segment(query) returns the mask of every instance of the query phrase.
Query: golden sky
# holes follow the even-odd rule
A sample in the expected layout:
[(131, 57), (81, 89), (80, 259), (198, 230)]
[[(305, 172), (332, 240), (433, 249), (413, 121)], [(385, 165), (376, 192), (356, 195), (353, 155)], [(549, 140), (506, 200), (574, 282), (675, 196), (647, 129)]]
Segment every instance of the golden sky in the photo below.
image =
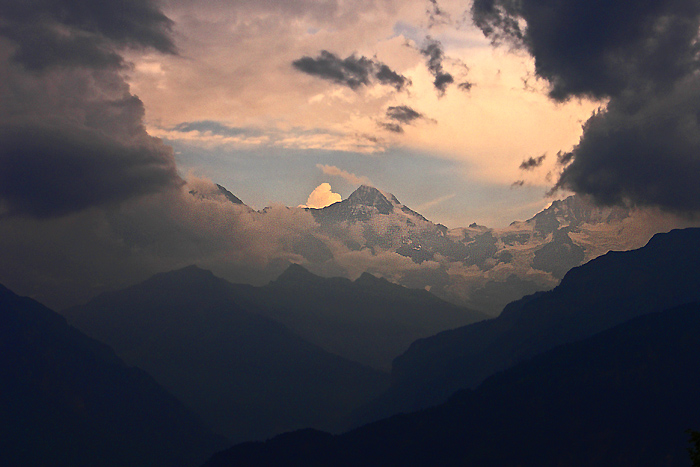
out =
[[(356, 175), (395, 195), (408, 206), (424, 206), (426, 217), (454, 228), (474, 222), (498, 227), (534, 214), (551, 201), (543, 196), (551, 186), (557, 151), (570, 151), (581, 135), (581, 125), (602, 102), (574, 99), (561, 104), (548, 99), (546, 83), (534, 77), (534, 61), (526, 52), (494, 47), (471, 22), (468, 1), (369, 1), (165, 2), (164, 13), (174, 21), (174, 38), (180, 55), (134, 54), (128, 58), (135, 63), (128, 77), (132, 92), (145, 103), (147, 130), (176, 147), (179, 170), (211, 178), (257, 209), (274, 202), (294, 206), (301, 204), (323, 182), (345, 198), (357, 185), (344, 178), (321, 171), (318, 166), (325, 165)], [(376, 80), (354, 87), (301, 71), (292, 64), (303, 57), (317, 58), (325, 50), (340, 59), (363, 57), (386, 66), (412, 83), (400, 90)], [(420, 51), (433, 42), (442, 50), (440, 67), (455, 80), (441, 93), (434, 85), (427, 55)], [(406, 106), (421, 116), (400, 125), (403, 132), (389, 131), (385, 124), (398, 122), (387, 117), (387, 108)], [(536, 170), (520, 170), (522, 161), (547, 155)], [(462, 81), (472, 84), (468, 90), (457, 87)]]

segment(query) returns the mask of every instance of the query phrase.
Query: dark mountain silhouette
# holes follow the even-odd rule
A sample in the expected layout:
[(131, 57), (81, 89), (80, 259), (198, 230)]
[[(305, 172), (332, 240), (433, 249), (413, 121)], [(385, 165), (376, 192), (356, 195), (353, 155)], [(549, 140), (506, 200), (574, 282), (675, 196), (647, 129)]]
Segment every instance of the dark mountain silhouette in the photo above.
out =
[(252, 289), (254, 299), (263, 314), (287, 326), (302, 337), (332, 353), (370, 366), (388, 371), (394, 358), (404, 352), (414, 340), (487, 318), (483, 314), (459, 307), (444, 301), (424, 290), (408, 289), (364, 272), (355, 282), (342, 278), (323, 278), (315, 275), (298, 265), (291, 265), (277, 280), (264, 287)]
[(486, 378), (517, 363), (561, 344), (582, 339), (635, 317), (672, 306), (700, 300), (700, 229), (686, 229), (655, 235), (644, 248), (625, 252), (611, 252), (569, 272), (558, 287), (549, 292), (541, 292), (508, 305), (498, 318), (470, 325), (415, 342), (406, 353), (394, 360), (392, 372), (392, 388), (378, 400), (357, 413), (356, 423), (371, 421), (399, 412), (419, 409), (442, 402), (458, 389), (475, 387)]
[(86, 336), (66, 323), (65, 319), (32, 299), (18, 296), (0, 285), (0, 465), (7, 466), (191, 466), (198, 465), (215, 451), (225, 446), (223, 440), (214, 435), (172, 395), (168, 393), (141, 369), (126, 366), (109, 347)]
[(697, 425), (700, 414), (700, 338), (700, 303), (695, 303), (637, 318), (579, 342), (563, 345), (486, 380), (477, 390), (462, 390), (442, 405), (414, 413), (395, 416), (338, 436), (311, 430), (304, 430), (279, 436), (264, 443), (245, 443), (215, 455), (204, 467), (243, 466), (387, 466), (545, 466), (690, 466), (686, 428)]
[(211, 428), (235, 441), (261, 439), (283, 431), (309, 426), (328, 429), (351, 410), (376, 396), (388, 386), (388, 375), (329, 353), (297, 336), (286, 327), (264, 316), (251, 297), (252, 286), (234, 285), (216, 277), (210, 272), (193, 266), (181, 270), (159, 274), (140, 284), (121, 291), (101, 295), (87, 304), (67, 311), (70, 320), (79, 328), (114, 347), (117, 353), (128, 362), (146, 369), (158, 381), (200, 415)]

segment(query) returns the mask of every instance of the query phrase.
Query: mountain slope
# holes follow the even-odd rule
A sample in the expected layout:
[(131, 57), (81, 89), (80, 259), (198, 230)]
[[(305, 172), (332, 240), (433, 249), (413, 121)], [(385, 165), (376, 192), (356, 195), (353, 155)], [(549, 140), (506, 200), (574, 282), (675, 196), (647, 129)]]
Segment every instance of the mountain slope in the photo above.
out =
[(696, 371), (700, 363), (700, 304), (696, 302), (667, 311), (638, 318), (579, 342), (564, 345), (488, 379), (476, 391), (462, 391), (441, 406), (384, 420), (338, 436), (307, 430), (280, 436), (265, 443), (247, 443), (217, 454), (204, 466), (209, 467), (265, 465), (269, 466), (298, 465), (376, 466), (391, 465), (424, 466), (579, 466), (689, 466), (686, 429), (697, 424), (700, 417), (700, 374)]
[(365, 273), (353, 282), (344, 278), (323, 278), (315, 275), (298, 265), (291, 265), (278, 279), (263, 287), (251, 289), (252, 297), (259, 306), (261, 313), (287, 326), (302, 337), (330, 352), (360, 363), (388, 371), (394, 358), (404, 352), (414, 340), (448, 329), (452, 329), (484, 319), (485, 315), (448, 303), (423, 290), (409, 289)]
[[(315, 238), (327, 246), (322, 259), (318, 261), (301, 251), (311, 270), (326, 275), (343, 275), (348, 267), (357, 270), (357, 260), (364, 264), (363, 270), (412, 288), (428, 288), (431, 292), (448, 301), (496, 316), (507, 303), (539, 290), (548, 290), (555, 286), (568, 270), (611, 250), (626, 250), (643, 246), (655, 232), (644, 215), (631, 209), (598, 207), (583, 197), (573, 196), (556, 202), (527, 221), (513, 223), (506, 228), (494, 229), (473, 224), (466, 228), (449, 228), (432, 222), (403, 204), (394, 195), (363, 184), (346, 199), (321, 209), (308, 209), (320, 226)], [(413, 264), (401, 261), (401, 257), (410, 259)]]
[(231, 284), (195, 266), (157, 275), (143, 283), (118, 292), (103, 295), (83, 306), (67, 311), (70, 321), (85, 332), (110, 344), (122, 358), (147, 370), (164, 386), (200, 415), (213, 429), (235, 441), (264, 438), (283, 431), (308, 426), (328, 428), (349, 411), (379, 394), (386, 387), (387, 375), (328, 353), (300, 338), (284, 326), (263, 316), (255, 303), (247, 297), (251, 287)]
[(611, 252), (569, 272), (559, 286), (552, 291), (539, 293), (510, 304), (498, 318), (477, 323), (415, 342), (408, 351), (394, 361), (391, 389), (363, 412), (359, 419), (368, 421), (406, 410), (417, 410), (443, 401), (456, 390), (475, 386), (489, 376), (557, 345), (581, 339), (643, 314), (700, 299), (700, 229), (685, 229), (657, 235), (642, 249), (625, 252)]
[(177, 400), (140, 369), (127, 367), (107, 346), (89, 338), (67, 324), (64, 318), (35, 301), (18, 296), (0, 285), (0, 464), (7, 466), (47, 465), (58, 466), (98, 465), (103, 466), (178, 466), (197, 465), (223, 445), (223, 441), (210, 432)]

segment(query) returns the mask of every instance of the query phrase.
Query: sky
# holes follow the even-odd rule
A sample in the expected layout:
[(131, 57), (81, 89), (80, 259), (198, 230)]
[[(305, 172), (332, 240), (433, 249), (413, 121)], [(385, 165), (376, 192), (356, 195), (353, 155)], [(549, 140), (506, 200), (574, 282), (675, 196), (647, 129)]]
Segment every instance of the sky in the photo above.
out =
[[(391, 193), (432, 220), (455, 228), (475, 222), (500, 227), (518, 219), (527, 219), (552, 201), (544, 196), (554, 183), (546, 175), (555, 169), (557, 151), (570, 150), (579, 139), (582, 124), (605, 99), (576, 98), (562, 104), (547, 97), (545, 83), (534, 76), (534, 61), (527, 53), (507, 47), (495, 48), (470, 19), (468, 1), (420, 1), (404, 2), (382, 1), (246, 2), (165, 2), (162, 11), (174, 22), (172, 35), (179, 54), (141, 53), (130, 56), (133, 66), (126, 80), (144, 104), (146, 130), (175, 148), (179, 171), (209, 178), (223, 185), (257, 210), (275, 202), (291, 206), (306, 204), (308, 197), (321, 183), (330, 183), (332, 192), (347, 198), (361, 180)], [(540, 167), (519, 168), (523, 161), (544, 156)], [(339, 169), (332, 173), (324, 166)]]
[[(79, 0), (0, 1), (0, 283), (39, 298), (44, 290), (53, 289), (51, 302), (57, 306), (100, 289), (130, 283), (152, 272), (199, 262), (237, 278), (249, 277), (279, 258), (295, 260), (284, 244), (314, 227), (309, 213), (285, 210), (284, 206), (319, 206), (347, 196), (360, 184), (375, 185), (433, 221), (457, 228), (474, 222), (496, 228), (529, 218), (556, 198), (580, 192), (605, 205), (624, 204), (696, 219), (700, 204), (700, 93), (698, 42), (700, 3), (696, 0), (655, 0), (603, 2), (580, 0), (356, 0), (167, 0), (111, 0), (97, 3)], [(223, 185), (255, 210), (271, 206), (265, 221), (225, 204), (214, 184)]]

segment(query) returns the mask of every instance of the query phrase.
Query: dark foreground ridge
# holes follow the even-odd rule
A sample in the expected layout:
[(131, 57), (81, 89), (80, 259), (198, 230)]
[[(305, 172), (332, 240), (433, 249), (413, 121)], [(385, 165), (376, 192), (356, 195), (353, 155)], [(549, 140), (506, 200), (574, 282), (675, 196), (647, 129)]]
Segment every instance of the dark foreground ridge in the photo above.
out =
[(140, 369), (126, 366), (109, 347), (89, 338), (67, 324), (64, 318), (35, 301), (17, 295), (0, 285), (0, 465), (7, 466), (155, 466), (197, 466), (216, 450), (225, 446), (223, 439), (215, 436), (177, 400)]
[(609, 253), (571, 270), (554, 290), (536, 294), (509, 304), (498, 318), (473, 324), (415, 342), (408, 351), (393, 361), (392, 387), (383, 397), (357, 414), (356, 423), (361, 424), (397, 413), (422, 409), (443, 402), (456, 391), (463, 388), (474, 388), (487, 377), (561, 344), (579, 340), (639, 316), (700, 299), (700, 229), (684, 229), (654, 236), (645, 247), (631, 251)]
[(102, 295), (83, 306), (65, 311), (72, 323), (87, 334), (108, 344), (127, 362), (145, 369), (161, 384), (200, 416), (211, 429), (234, 442), (267, 438), (281, 432), (309, 426), (330, 429), (352, 410), (378, 396), (388, 385), (388, 375), (330, 353), (300, 337), (284, 325), (265, 316), (251, 286), (231, 284), (208, 271), (191, 266), (183, 269), (156, 275), (144, 282), (123, 290)]
[(215, 455), (204, 467), (245, 466), (388, 466), (556, 466), (689, 466), (686, 429), (697, 426), (700, 415), (700, 338), (700, 303), (695, 303), (641, 317), (576, 343), (564, 345), (488, 379), (478, 389), (459, 392), (443, 405), (411, 414), (396, 416), (338, 436), (312, 430), (304, 430), (279, 436), (266, 442), (246, 443)]

